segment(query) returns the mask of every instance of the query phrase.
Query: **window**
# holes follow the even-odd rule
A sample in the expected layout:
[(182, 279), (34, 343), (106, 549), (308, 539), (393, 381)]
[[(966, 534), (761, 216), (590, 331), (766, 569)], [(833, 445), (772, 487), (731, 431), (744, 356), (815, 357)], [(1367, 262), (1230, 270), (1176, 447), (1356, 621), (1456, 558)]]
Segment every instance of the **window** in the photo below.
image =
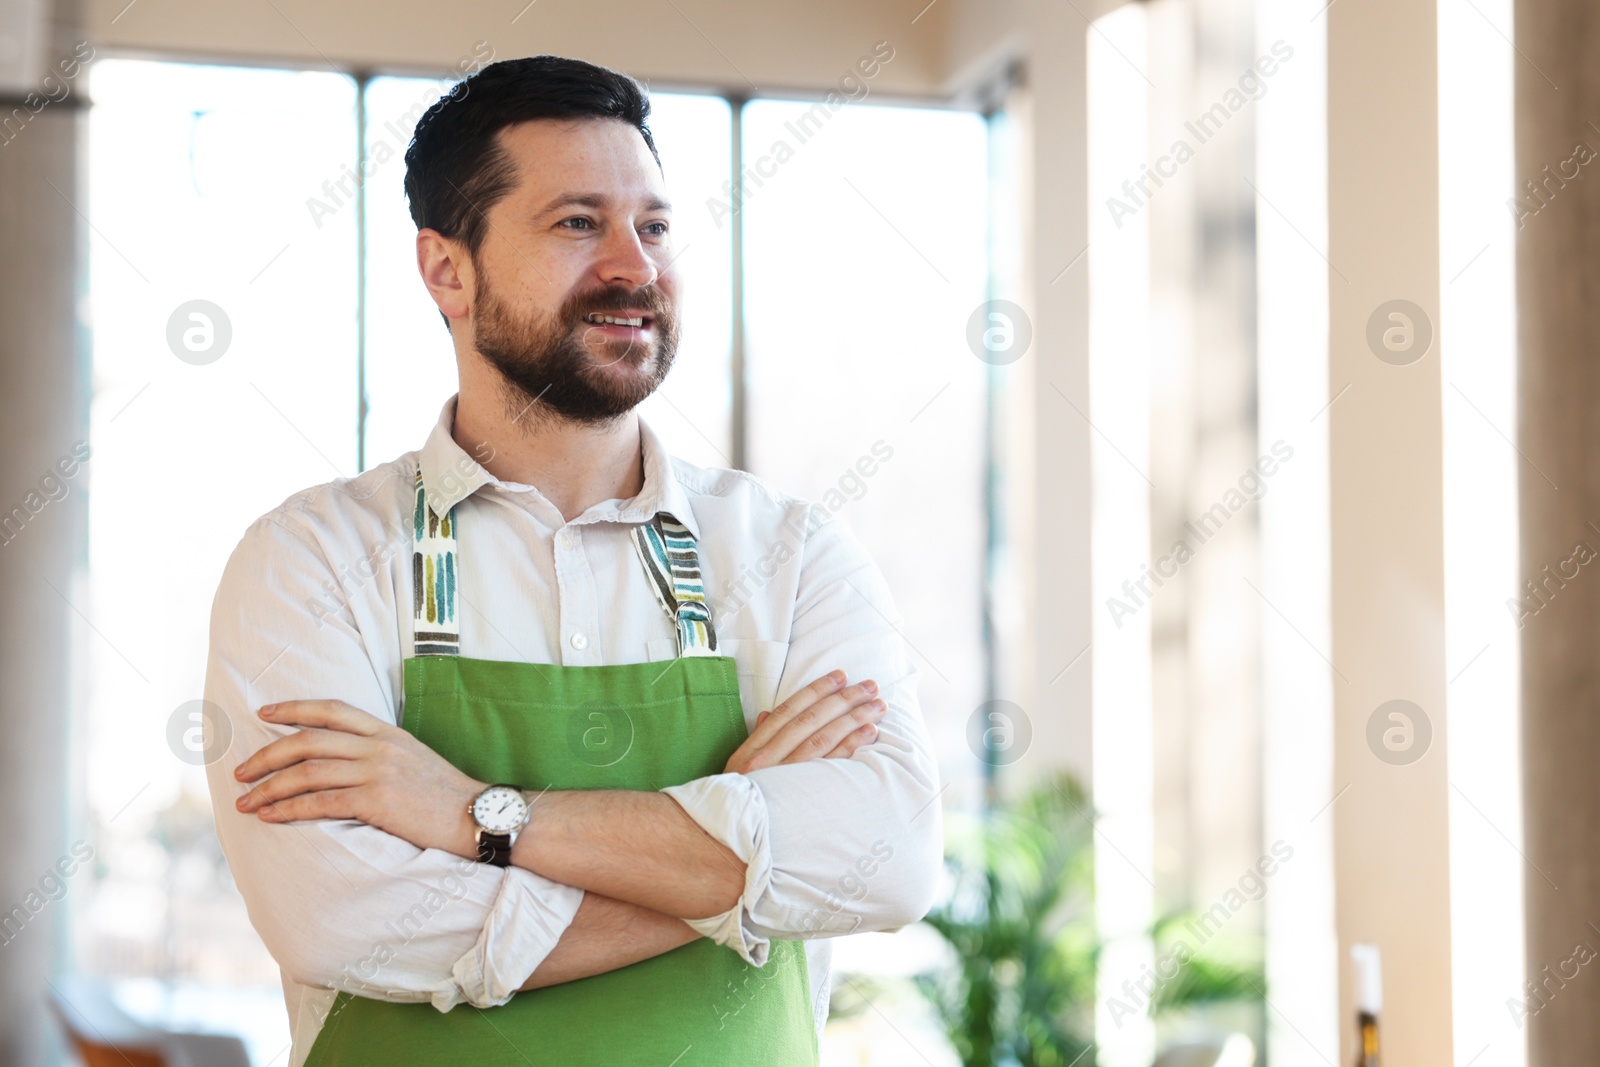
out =
[[(164, 1007), (180, 1016), (197, 988), (259, 990), (253, 1002), (270, 1005), (277, 971), (251, 930), (214, 838), (192, 714), (201, 695), (210, 600), (223, 564), (247, 523), (300, 487), (354, 472), (354, 301), (326, 297), (353, 290), (355, 219), (345, 210), (312, 224), (304, 202), (346, 166), (355, 129), (353, 85), (332, 74), (105, 60), (95, 64), (86, 214), (93, 223), (88, 275), (96, 328), (91, 428), (94, 451), (87, 582), (77, 606), (91, 622), (86, 652), (85, 837), (97, 849), (96, 879), (75, 924), (77, 965), (92, 974), (184, 980)], [(261, 1064), (288, 1043), (281, 1011), (229, 1011), (225, 1000), (211, 1005), (240, 1022), (274, 1020), (280, 1033), (251, 1034)]]
[(965, 719), (982, 703), (981, 562), (984, 549), (983, 448), (986, 365), (965, 344), (967, 320), (986, 294), (986, 129), (976, 114), (860, 105), (840, 110), (818, 125), (825, 106), (785, 101), (755, 101), (746, 106), (744, 163), (751, 169), (781, 141), (795, 150), (759, 188), (746, 187), (745, 201), (751, 469), (785, 490), (822, 504), (847, 522), (885, 572), (904, 618), (911, 655), (922, 674), (918, 694), (945, 765), (975, 777), (974, 755), (965, 748)]

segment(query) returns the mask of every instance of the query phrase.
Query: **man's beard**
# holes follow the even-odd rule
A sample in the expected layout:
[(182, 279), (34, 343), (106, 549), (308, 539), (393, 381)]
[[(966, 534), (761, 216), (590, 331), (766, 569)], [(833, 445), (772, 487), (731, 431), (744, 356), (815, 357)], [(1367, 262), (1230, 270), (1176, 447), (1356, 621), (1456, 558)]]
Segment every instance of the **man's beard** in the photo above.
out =
[[(670, 371), (678, 340), (678, 325), (672, 303), (653, 285), (635, 291), (625, 286), (610, 286), (573, 294), (553, 316), (518, 316), (490, 290), (481, 268), (475, 281), (474, 343), (478, 351), (500, 372), (507, 386), (507, 399), (516, 419), (552, 415), (574, 422), (599, 425), (622, 417), (655, 391)], [(595, 312), (614, 312), (635, 308), (650, 313), (653, 342), (605, 341), (585, 316)], [(646, 374), (613, 374), (606, 368), (620, 362), (632, 370), (651, 364)]]

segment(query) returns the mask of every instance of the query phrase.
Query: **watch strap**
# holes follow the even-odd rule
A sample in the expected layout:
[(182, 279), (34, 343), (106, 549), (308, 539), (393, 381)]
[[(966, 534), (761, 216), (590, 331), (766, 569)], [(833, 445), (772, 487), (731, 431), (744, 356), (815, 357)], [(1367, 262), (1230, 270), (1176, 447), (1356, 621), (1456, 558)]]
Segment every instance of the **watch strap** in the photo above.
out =
[(512, 835), (503, 833), (493, 833), (480, 830), (477, 837), (478, 853), (478, 861), (505, 869), (510, 866), (513, 840)]

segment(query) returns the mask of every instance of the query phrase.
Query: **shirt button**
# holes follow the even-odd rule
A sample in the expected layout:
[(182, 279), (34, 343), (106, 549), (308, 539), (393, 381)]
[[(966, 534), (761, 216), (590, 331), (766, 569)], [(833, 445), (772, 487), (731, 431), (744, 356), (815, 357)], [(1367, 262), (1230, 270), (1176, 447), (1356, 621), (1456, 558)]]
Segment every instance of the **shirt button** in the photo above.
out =
[(570, 643), (575, 650), (584, 650), (588, 644), (587, 636), (581, 632), (574, 632), (570, 638)]

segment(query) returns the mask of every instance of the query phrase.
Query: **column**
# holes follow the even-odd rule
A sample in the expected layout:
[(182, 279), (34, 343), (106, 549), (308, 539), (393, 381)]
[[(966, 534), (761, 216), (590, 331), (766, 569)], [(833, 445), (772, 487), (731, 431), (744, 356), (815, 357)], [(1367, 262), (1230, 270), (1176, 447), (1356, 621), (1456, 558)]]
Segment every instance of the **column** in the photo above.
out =
[(1600, 86), (1594, 58), (1600, 45), (1600, 26), (1590, 0), (1517, 0), (1514, 33), (1520, 55), (1515, 67), (1515, 201), (1518, 209), (1517, 278), (1520, 362), (1519, 446), (1527, 462), (1520, 471), (1520, 577), (1538, 588), (1540, 624), (1522, 630), (1522, 722), (1527, 976), (1536, 986), (1526, 1021), (1530, 1063), (1546, 1067), (1585, 1067), (1600, 1060), (1600, 958), (1600, 779), (1593, 766), (1600, 753), (1600, 676), (1594, 667), (1600, 642), (1600, 583), (1583, 573), (1568, 581), (1578, 544), (1600, 545), (1600, 395), (1600, 276), (1595, 259), (1600, 228), (1600, 184), (1570, 177), (1593, 169), (1600, 143)]
[(1349, 948), (1354, 942), (1374, 942), (1383, 953), (1383, 1060), (1422, 1067), (1450, 1067), (1452, 1057), (1448, 826), (1445, 718), (1442, 395), (1438, 343), (1439, 240), (1437, 39), (1435, 0), (1341, 0), (1326, 9), (1328, 69), (1329, 367), (1329, 454), (1334, 770), (1330, 812), (1334, 826), (1335, 907), (1340, 975), (1340, 1063), (1355, 1063), (1353, 982)]

